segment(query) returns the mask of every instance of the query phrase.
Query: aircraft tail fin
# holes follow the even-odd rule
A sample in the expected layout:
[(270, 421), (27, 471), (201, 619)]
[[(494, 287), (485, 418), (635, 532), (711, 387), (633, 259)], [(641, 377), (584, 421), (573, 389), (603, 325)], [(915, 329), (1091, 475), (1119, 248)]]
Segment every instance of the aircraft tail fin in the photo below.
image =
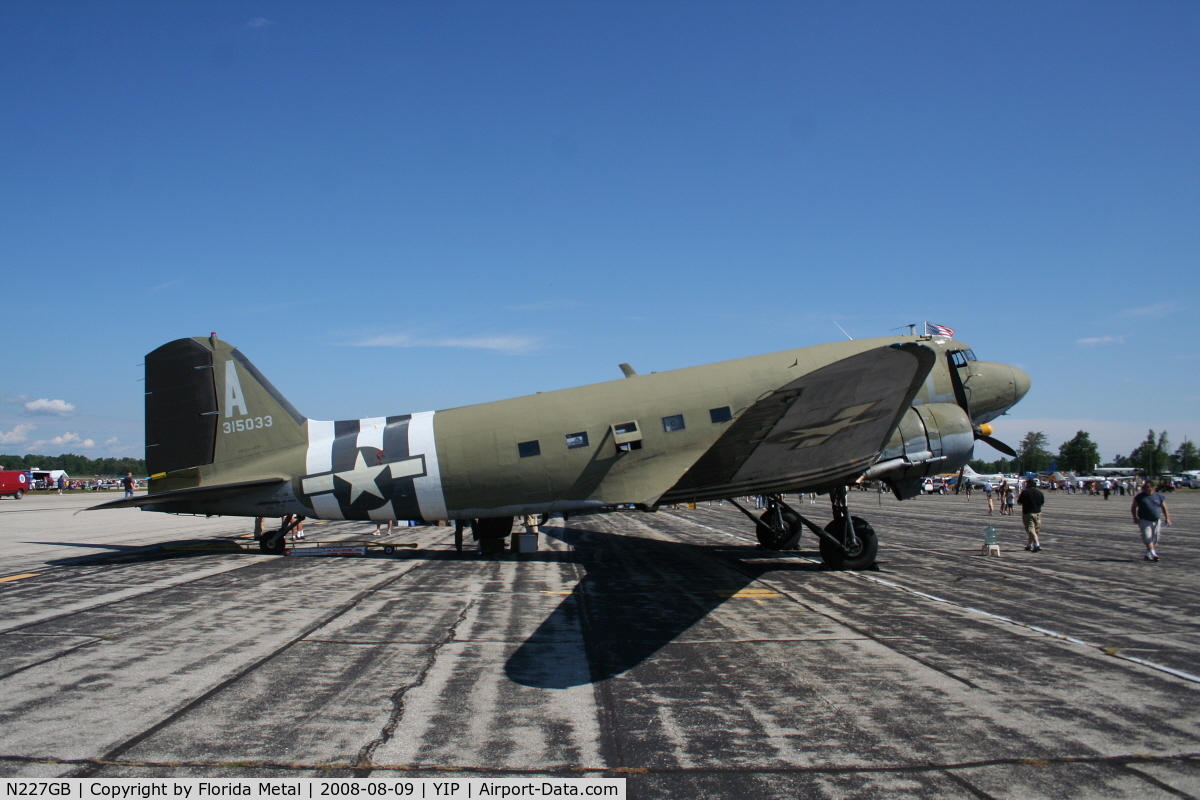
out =
[(212, 336), (179, 339), (158, 348), (146, 356), (146, 400), (145, 413), (146, 455), (152, 493), (287, 475), (282, 463), (283, 453), (306, 443), (305, 419), (235, 347)]

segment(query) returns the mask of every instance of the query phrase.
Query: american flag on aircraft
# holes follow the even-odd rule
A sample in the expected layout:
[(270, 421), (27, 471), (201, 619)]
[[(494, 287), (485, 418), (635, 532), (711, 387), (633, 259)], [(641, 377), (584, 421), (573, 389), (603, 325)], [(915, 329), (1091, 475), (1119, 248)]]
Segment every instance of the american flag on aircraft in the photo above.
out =
[(955, 333), (954, 329), (944, 326), (930, 323), (926, 320), (925, 325), (925, 335), (940, 336), (951, 338), (953, 337)]

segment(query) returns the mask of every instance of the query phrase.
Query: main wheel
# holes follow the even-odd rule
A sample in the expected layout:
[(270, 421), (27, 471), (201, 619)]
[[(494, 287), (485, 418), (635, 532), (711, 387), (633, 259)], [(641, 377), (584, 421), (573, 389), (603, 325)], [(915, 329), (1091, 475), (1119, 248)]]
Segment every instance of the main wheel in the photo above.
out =
[[(847, 552), (821, 537), (819, 546), (823, 562), (831, 569), (859, 570), (868, 568), (875, 563), (878, 547), (877, 537), (872, 527), (862, 518), (851, 516), (857, 545)], [(840, 540), (844, 534), (844, 524), (836, 520), (829, 523), (824, 530)]]
[(782, 509), (769, 509), (760, 516), (759, 522), (756, 526), (756, 536), (761, 546), (767, 549), (780, 549), (793, 535), (795, 526), (799, 521), (798, 515)]

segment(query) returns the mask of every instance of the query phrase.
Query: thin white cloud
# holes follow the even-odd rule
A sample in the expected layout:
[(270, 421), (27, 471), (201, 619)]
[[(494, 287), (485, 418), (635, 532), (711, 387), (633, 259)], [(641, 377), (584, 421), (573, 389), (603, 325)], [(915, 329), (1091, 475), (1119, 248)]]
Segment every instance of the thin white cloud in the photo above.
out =
[(112, 437), (105, 440), (104, 445), (106, 447), (112, 446), (118, 442), (118, 437)]
[(554, 310), (572, 307), (582, 305), (577, 301), (561, 299), (557, 300), (549, 300), (539, 301), (523, 304), (505, 306), (503, 310), (516, 311), (537, 311)]
[(185, 280), (184, 276), (143, 290), (147, 293), (153, 293), (179, 283)]
[(516, 354), (528, 352), (538, 349), (542, 346), (542, 340), (537, 337), (517, 335), (504, 335), (461, 337), (436, 337), (432, 338), (414, 337), (408, 334), (393, 334), (371, 337), (362, 341), (347, 343), (343, 346), (368, 347), (453, 347), (488, 350), (508, 354)]
[(27, 423), (16, 424), (13, 429), (7, 432), (0, 432), (0, 444), (14, 444), (26, 441), (28, 437), (27, 434), (37, 427)]
[(46, 445), (51, 445), (59, 447), (69, 444), (81, 449), (89, 449), (94, 448), (96, 444), (94, 440), (89, 438), (82, 438), (78, 433), (72, 432), (65, 432), (64, 434), (48, 439), (31, 442), (25, 448), (30, 451), (42, 448)]
[(27, 395), (21, 395), (9, 396), (9, 395), (0, 393), (0, 400), (7, 403), (24, 403), (29, 399)]
[(264, 28), (275, 24), (275, 22), (263, 17), (257, 17), (249, 20), (245, 23), (245, 27), (250, 28)]
[(27, 413), (33, 415), (54, 415), (66, 417), (74, 414), (76, 407), (72, 404), (60, 399), (40, 398), (23, 403)]
[(1119, 344), (1124, 342), (1125, 336), (1111, 336), (1107, 336), (1086, 338), (1076, 339), (1077, 343), (1084, 346), (1096, 346), (1112, 344)]
[(1166, 316), (1180, 309), (1176, 303), (1160, 303), (1152, 305), (1133, 309), (1128, 309), (1122, 312), (1122, 316), (1135, 316), (1158, 317)]

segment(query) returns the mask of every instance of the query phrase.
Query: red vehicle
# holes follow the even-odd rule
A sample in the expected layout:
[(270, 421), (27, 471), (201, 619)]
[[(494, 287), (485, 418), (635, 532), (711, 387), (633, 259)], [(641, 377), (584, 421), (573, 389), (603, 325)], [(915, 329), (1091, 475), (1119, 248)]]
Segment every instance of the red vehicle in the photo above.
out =
[(0, 470), (0, 497), (7, 495), (11, 495), (16, 499), (21, 499), (26, 491), (31, 488), (29, 478), (26, 472), (22, 471), (12, 471)]

